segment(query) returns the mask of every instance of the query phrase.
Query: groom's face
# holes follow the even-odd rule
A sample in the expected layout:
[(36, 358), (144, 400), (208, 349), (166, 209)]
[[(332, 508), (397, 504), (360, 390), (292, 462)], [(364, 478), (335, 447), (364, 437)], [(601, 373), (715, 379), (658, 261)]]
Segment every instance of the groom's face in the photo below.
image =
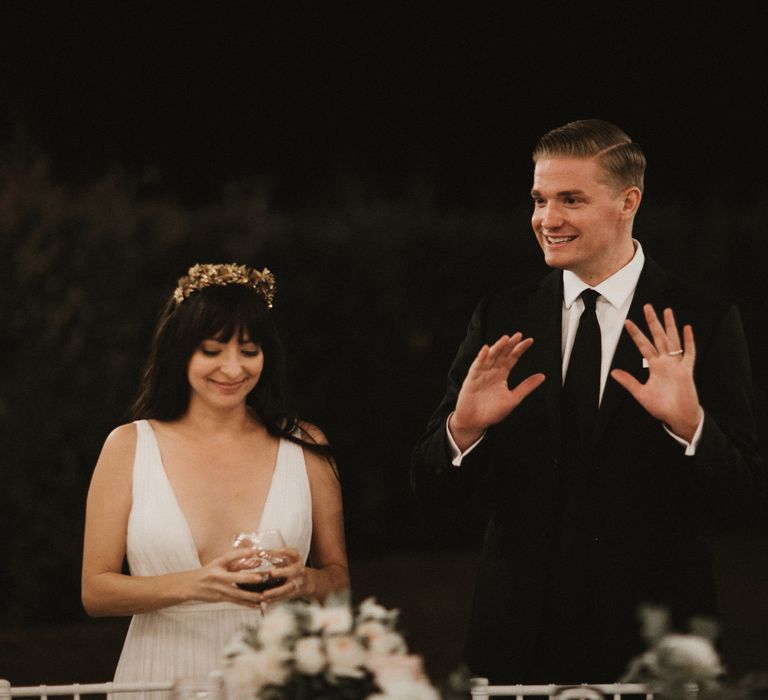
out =
[(545, 256), (545, 262), (552, 267), (570, 270), (590, 285), (597, 284), (625, 265), (632, 257), (634, 250), (631, 238), (631, 221), (639, 201), (640, 191), (632, 187), (622, 190), (610, 181), (595, 158), (548, 157), (539, 159), (535, 165), (532, 192), (533, 204), (532, 227)]

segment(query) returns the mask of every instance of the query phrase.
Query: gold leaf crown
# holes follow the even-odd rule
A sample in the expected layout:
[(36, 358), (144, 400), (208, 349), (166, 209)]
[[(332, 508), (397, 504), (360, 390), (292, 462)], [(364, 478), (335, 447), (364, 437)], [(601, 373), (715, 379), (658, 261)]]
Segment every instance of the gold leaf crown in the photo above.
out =
[(256, 290), (265, 300), (268, 308), (272, 308), (276, 287), (276, 281), (274, 276), (266, 267), (261, 271), (242, 265), (232, 264), (197, 264), (189, 268), (187, 275), (179, 279), (173, 296), (177, 306), (195, 292), (210, 286), (225, 286), (233, 284), (239, 284)]

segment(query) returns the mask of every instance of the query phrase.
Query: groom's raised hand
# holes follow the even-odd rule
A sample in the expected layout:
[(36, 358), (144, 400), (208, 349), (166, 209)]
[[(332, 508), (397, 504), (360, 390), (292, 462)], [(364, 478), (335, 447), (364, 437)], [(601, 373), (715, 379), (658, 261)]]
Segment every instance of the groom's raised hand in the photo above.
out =
[(471, 365), (458, 395), (455, 410), (450, 418), (448, 427), (458, 448), (463, 451), (479, 439), (489, 427), (504, 419), (532, 392), (546, 379), (543, 373), (532, 374), (511, 390), (508, 386), (509, 373), (523, 354), (533, 343), (533, 338), (525, 338), (518, 332), (511, 336), (504, 335), (491, 346), (484, 345)]
[(641, 354), (647, 361), (649, 372), (648, 380), (644, 383), (638, 381), (624, 370), (614, 369), (610, 375), (620, 384), (653, 416), (667, 425), (671, 432), (690, 443), (700, 422), (703, 410), (700, 405), (694, 378), (696, 351), (693, 330), (689, 325), (684, 326), (682, 343), (672, 309), (666, 308), (663, 313), (663, 325), (650, 303), (643, 307), (651, 338), (647, 337), (631, 320), (625, 320), (625, 327)]

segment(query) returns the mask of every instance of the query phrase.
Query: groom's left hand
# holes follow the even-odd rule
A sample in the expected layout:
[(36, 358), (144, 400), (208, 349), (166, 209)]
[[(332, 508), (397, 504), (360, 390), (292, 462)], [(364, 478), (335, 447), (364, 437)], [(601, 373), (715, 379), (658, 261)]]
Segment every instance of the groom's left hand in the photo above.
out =
[(700, 422), (703, 410), (700, 404), (693, 376), (696, 353), (693, 331), (690, 325), (684, 326), (682, 346), (673, 312), (669, 307), (663, 313), (664, 322), (663, 326), (650, 303), (643, 308), (651, 340), (629, 318), (625, 322), (625, 327), (643, 357), (648, 361), (649, 379), (643, 384), (624, 370), (614, 369), (610, 375), (633, 396), (650, 414), (664, 423), (672, 433), (690, 443)]

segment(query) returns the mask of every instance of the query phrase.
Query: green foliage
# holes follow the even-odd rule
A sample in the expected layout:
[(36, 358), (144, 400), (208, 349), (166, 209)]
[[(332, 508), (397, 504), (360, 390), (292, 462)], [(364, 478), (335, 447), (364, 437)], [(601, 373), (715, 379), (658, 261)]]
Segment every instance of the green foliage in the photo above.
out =
[(269, 686), (263, 689), (260, 696), (261, 700), (360, 700), (378, 692), (378, 688), (369, 673), (361, 678), (347, 678), (339, 679), (331, 685), (323, 676), (312, 676), (297, 674), (282, 686)]

